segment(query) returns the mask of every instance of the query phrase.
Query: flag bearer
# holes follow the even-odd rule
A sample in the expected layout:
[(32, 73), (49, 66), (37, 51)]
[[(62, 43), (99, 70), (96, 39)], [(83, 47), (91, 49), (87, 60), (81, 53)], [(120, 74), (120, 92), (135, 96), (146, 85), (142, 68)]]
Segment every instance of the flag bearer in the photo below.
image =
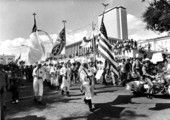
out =
[(44, 69), (42, 66), (40, 62), (38, 62), (38, 66), (37, 64), (36, 68), (34, 68), (33, 73), (34, 81), (33, 82), (34, 96), (34, 101), (39, 103), (40, 105), (42, 103), (43, 89), (43, 79), (45, 74)]
[(91, 80), (88, 70), (88, 65), (86, 60), (85, 60), (82, 62), (83, 66), (82, 70), (80, 72), (80, 78), (82, 82), (84, 91), (85, 91), (85, 96), (84, 101), (87, 105), (88, 104), (90, 112), (91, 111), (93, 111), (92, 104), (92, 100), (91, 100), (93, 95), (91, 89), (92, 80)]

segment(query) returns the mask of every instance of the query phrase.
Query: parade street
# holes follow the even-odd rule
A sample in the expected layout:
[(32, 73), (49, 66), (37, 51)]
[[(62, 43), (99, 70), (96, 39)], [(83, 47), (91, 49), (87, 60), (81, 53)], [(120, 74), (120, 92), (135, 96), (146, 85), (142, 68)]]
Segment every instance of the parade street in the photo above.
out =
[(154, 99), (149, 99), (145, 97), (137, 97), (133, 96), (130, 92), (125, 89), (125, 87), (116, 87), (97, 84), (95, 90), (96, 94), (93, 98), (93, 101), (95, 108), (94, 112), (89, 112), (88, 106), (84, 104), (83, 97), (84, 97), (81, 93), (79, 89), (79, 85), (75, 85), (71, 87), (70, 96), (71, 97), (63, 96), (57, 91), (51, 90), (47, 87), (45, 87), (45, 93), (43, 100), (46, 104), (40, 106), (33, 101), (32, 90), (32, 83), (24, 82), (24, 86), (21, 89), (21, 97), (20, 95), (21, 101), (17, 104), (12, 104), (8, 102), (6, 103), (8, 104), (6, 116), (7, 120), (170, 120), (169, 112), (170, 114), (170, 100), (164, 96), (158, 95)]

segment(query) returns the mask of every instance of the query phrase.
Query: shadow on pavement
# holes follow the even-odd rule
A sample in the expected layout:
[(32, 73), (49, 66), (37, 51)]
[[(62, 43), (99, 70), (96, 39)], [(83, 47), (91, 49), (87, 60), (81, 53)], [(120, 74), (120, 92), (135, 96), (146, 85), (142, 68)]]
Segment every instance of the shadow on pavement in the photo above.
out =
[(72, 88), (69, 89), (72, 90), (79, 90), (80, 92), (80, 88), (78, 87), (74, 88), (76, 87), (72, 87)]
[(170, 103), (156, 103), (155, 107), (151, 108), (148, 109), (151, 110), (155, 110), (159, 111), (160, 110), (169, 109), (170, 107)]
[[(103, 112), (101, 113), (97, 112), (100, 110), (96, 110), (96, 111), (92, 113), (87, 116), (77, 116), (73, 117), (73, 116), (65, 118), (60, 119), (63, 120), (85, 120), (83, 119), (92, 120), (136, 120), (138, 118), (146, 118), (147, 116), (148, 115), (140, 114), (136, 114), (136, 112), (135, 111), (131, 111), (129, 110), (125, 111), (119, 115), (119, 113), (125, 108), (121, 107), (114, 107), (108, 110), (112, 110), (109, 113), (103, 110), (99, 112)], [(108, 114), (111, 114), (109, 117)], [(106, 108), (108, 108), (107, 106)]]
[(84, 96), (84, 94), (82, 93), (78, 94), (70, 94), (71, 97), (82, 96)]
[(20, 117), (9, 119), (7, 120), (46, 120), (46, 119), (42, 117), (38, 117), (34, 115), (29, 115), (31, 116)]
[(169, 95), (165, 95), (161, 94), (159, 95), (154, 95), (155, 98), (168, 99), (170, 98)]
[(111, 93), (116, 91), (118, 90), (105, 90), (103, 91), (98, 91), (94, 92), (97, 94), (102, 93), (112, 92)]
[[(89, 115), (87, 120), (108, 120), (112, 119), (114, 120), (114, 117), (117, 120), (119, 120), (123, 115), (125, 118), (128, 117), (134, 118), (139, 117), (147, 117), (144, 115), (136, 115), (136, 113), (132, 111), (128, 111), (124, 112), (122, 111), (126, 108), (124, 107), (120, 107), (115, 105), (121, 105), (125, 104), (134, 103), (130, 100), (135, 97), (134, 96), (128, 95), (119, 95), (113, 102), (103, 103), (99, 103), (95, 104), (95, 109), (93, 113)], [(129, 120), (131, 120), (130, 118)]]
[(100, 103), (95, 105), (95, 108), (94, 112), (87, 117), (88, 119), (86, 120), (105, 120), (113, 118), (120, 118), (120, 114), (125, 108), (126, 107), (122, 107), (112, 106), (111, 103)]
[(148, 115), (140, 114), (136, 114), (136, 112), (129, 110), (125, 111), (121, 114), (121, 120), (136, 120), (136, 118), (142, 117), (146, 118), (147, 116)]
[[(43, 104), (40, 105), (40, 104), (34, 102), (33, 97), (31, 98), (20, 101), (18, 104), (9, 104), (6, 111), (6, 116), (10, 115), (10, 116), (20, 112), (24, 112), (27, 111), (29, 112), (30, 110), (39, 109), (41, 110), (46, 109), (52, 108), (52, 106), (50, 106), (51, 104), (60, 102), (63, 103), (67, 103), (72, 100), (82, 99), (80, 98), (76, 98), (64, 97), (58, 94), (54, 93), (50, 93), (49, 95), (44, 98), (43, 99)], [(31, 118), (30, 120), (32, 120)]]
[(130, 100), (133, 98), (136, 98), (136, 96), (130, 95), (119, 95), (112, 103), (112, 105), (119, 105), (131, 103), (132, 104), (134, 103)]
[(102, 87), (95, 87), (96, 90), (99, 89), (112, 88), (116, 87), (112, 85), (105, 85)]
[(77, 116), (73, 117), (74, 116), (70, 117), (59, 119), (62, 120), (82, 120), (80, 119), (84, 120), (87, 116)]

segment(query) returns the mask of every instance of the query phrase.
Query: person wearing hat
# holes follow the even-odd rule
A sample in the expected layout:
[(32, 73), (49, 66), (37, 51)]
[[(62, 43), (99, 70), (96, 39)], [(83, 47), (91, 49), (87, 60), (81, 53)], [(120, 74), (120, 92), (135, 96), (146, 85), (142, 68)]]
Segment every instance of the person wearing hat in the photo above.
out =
[(33, 73), (34, 81), (33, 82), (34, 96), (34, 101), (39, 103), (40, 105), (42, 103), (43, 89), (43, 78), (45, 74), (44, 68), (42, 66), (40, 62), (38, 62), (37, 66), (34, 68)]
[(144, 64), (142, 68), (143, 78), (148, 84), (150, 86), (148, 90), (148, 93), (147, 98), (148, 98), (152, 99), (153, 95), (152, 97), (153, 93), (153, 84), (152, 79), (156, 78), (154, 77), (156, 76), (151, 75), (150, 71), (149, 67), (150, 69), (150, 61), (147, 57), (143, 62), (144, 62)]
[(82, 62), (83, 66), (83, 67), (80, 72), (80, 78), (82, 82), (84, 93), (85, 91), (85, 96), (84, 101), (87, 105), (88, 104), (90, 112), (91, 111), (93, 111), (92, 104), (92, 100), (91, 100), (93, 95), (91, 89), (91, 85), (92, 81), (90, 77), (90, 73), (88, 71), (88, 65), (86, 60), (85, 60)]

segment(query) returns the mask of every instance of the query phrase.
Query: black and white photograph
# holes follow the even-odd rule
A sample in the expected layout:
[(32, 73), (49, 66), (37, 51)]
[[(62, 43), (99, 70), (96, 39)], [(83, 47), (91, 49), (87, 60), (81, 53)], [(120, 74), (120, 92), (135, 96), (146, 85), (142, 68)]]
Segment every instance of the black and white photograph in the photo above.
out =
[(170, 120), (170, 0), (0, 0), (0, 120)]

